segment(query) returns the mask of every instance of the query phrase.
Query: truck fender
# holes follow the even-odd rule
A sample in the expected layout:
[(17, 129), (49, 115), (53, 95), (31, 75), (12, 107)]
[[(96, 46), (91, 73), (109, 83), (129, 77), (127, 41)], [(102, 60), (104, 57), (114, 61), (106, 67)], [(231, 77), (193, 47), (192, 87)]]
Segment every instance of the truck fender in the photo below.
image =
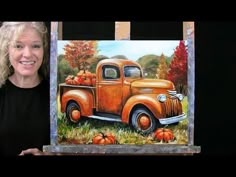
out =
[(122, 122), (129, 123), (130, 115), (132, 111), (137, 105), (141, 105), (147, 108), (151, 111), (155, 118), (159, 118), (162, 117), (162, 111), (161, 104), (157, 99), (157, 95), (155, 94), (147, 94), (149, 95), (144, 94), (142, 95), (135, 95), (129, 98), (125, 104), (122, 113)]
[(77, 103), (80, 107), (81, 111), (81, 115), (84, 116), (89, 116), (93, 114), (92, 107), (93, 109), (94, 104), (93, 97), (92, 93), (88, 90), (84, 90), (80, 89), (82, 90), (72, 90), (68, 91), (62, 95), (61, 107), (61, 111), (63, 114), (66, 110), (66, 107), (69, 101), (73, 101)]

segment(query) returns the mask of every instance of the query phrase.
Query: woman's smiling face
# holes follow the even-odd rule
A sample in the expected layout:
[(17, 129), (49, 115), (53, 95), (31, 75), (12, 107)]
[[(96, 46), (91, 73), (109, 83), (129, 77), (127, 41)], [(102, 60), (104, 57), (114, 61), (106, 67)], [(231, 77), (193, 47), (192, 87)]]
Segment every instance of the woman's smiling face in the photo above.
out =
[(20, 36), (15, 40), (17, 41), (12, 41), (9, 46), (9, 56), (10, 62), (14, 69), (14, 74), (16, 74), (20, 76), (27, 77), (34, 76), (38, 74), (38, 71), (43, 61), (43, 53), (44, 55), (43, 46), (43, 42), (41, 37), (37, 31), (35, 29), (27, 27), (23, 31)]

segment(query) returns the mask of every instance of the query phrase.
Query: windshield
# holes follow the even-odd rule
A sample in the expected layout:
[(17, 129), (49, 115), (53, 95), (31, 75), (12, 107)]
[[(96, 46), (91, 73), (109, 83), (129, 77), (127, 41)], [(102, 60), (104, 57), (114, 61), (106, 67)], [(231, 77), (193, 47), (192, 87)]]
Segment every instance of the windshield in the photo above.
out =
[(124, 76), (130, 78), (135, 78), (133, 79), (137, 78), (141, 78), (142, 77), (142, 73), (139, 67), (135, 66), (125, 66), (124, 69)]

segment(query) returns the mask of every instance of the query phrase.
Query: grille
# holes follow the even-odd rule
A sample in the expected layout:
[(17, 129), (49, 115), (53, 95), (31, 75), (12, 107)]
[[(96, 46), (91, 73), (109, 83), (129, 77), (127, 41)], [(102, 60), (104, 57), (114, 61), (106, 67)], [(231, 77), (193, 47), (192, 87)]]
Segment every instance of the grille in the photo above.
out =
[(179, 102), (178, 98), (174, 97), (167, 97), (167, 99), (163, 104), (162, 102), (163, 110), (165, 110), (163, 116), (167, 118), (169, 117), (176, 116), (182, 114), (182, 105), (180, 101)]

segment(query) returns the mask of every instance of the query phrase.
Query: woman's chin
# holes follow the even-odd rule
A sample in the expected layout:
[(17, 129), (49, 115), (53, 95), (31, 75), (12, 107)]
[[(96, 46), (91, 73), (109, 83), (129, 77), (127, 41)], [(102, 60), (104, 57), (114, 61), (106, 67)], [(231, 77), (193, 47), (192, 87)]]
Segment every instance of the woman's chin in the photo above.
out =
[(24, 77), (30, 77), (35, 76), (35, 73), (37, 72), (32, 72), (26, 71), (28, 72), (21, 72), (20, 75)]

